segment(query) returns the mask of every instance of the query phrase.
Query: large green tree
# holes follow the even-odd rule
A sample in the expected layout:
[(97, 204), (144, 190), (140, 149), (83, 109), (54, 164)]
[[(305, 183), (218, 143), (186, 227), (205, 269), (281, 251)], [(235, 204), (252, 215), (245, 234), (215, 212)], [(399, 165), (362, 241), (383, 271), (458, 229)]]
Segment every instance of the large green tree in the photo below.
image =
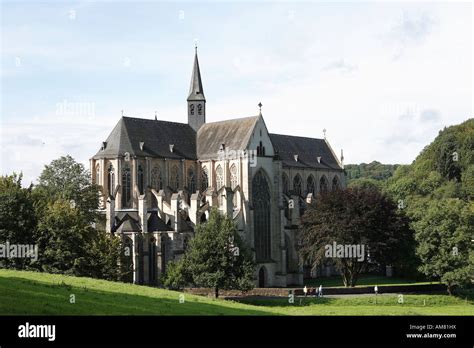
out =
[[(34, 237), (36, 229), (36, 218), (31, 193), (32, 187), (24, 188), (21, 186), (22, 175), (14, 175), (0, 177), (0, 244), (6, 244), (7, 242), (11, 244), (34, 244)], [(3, 267), (24, 268), (31, 264), (31, 259), (19, 258), (8, 259), (0, 258), (0, 265)]]
[(82, 164), (78, 163), (70, 156), (65, 156), (50, 162), (41, 173), (38, 186), (34, 188), (32, 195), (35, 203), (35, 211), (38, 222), (38, 226), (35, 237), (40, 249), (40, 258), (37, 265), (39, 269), (56, 273), (63, 273), (115, 280), (123, 278), (122, 270), (119, 266), (122, 246), (119, 238), (106, 234), (103, 228), (103, 219), (97, 212), (99, 201), (99, 187), (91, 183), (89, 173)]
[(430, 278), (439, 280), (443, 282), (447, 285), (450, 295), (455, 287), (469, 284), (473, 273), (473, 266), (470, 262), (470, 255), (472, 252), (472, 245), (471, 241), (473, 232), (474, 220), (474, 214), (467, 203), (457, 199), (446, 199), (438, 201), (431, 201), (414, 224), (415, 229), (417, 230), (416, 239), (418, 243), (417, 252), (423, 264), (420, 267), (420, 271)]
[(78, 212), (87, 216), (90, 221), (94, 221), (98, 218), (97, 211), (99, 204), (99, 195), (100, 187), (92, 183), (90, 179), (90, 174), (81, 163), (76, 162), (71, 156), (68, 155), (52, 161), (49, 165), (46, 165), (39, 178), (39, 183), (36, 189), (38, 194), (48, 198), (49, 201), (59, 199), (70, 200), (74, 205), (78, 207)]
[(336, 244), (341, 246), (352, 245), (364, 246), (365, 255), (363, 259), (356, 255), (345, 255), (341, 257), (330, 257), (336, 266), (340, 270), (345, 286), (355, 286), (359, 275), (367, 269), (370, 254), (370, 261), (383, 265), (397, 265), (412, 262), (413, 250), (413, 234), (409, 227), (407, 218), (399, 211), (397, 205), (385, 195), (373, 188), (354, 187), (343, 190), (335, 190), (318, 196), (315, 203), (309, 206), (302, 218), (302, 229), (300, 233), (299, 252), (305, 262), (316, 266), (327, 259), (327, 247)]
[(221, 289), (236, 289), (244, 291), (250, 290), (254, 285), (255, 264), (249, 251), (240, 237), (235, 224), (230, 217), (223, 215), (213, 208), (207, 222), (197, 225), (195, 235), (188, 247), (183, 259), (170, 267), (167, 275), (164, 279), (164, 283), (170, 287), (177, 288), (188, 282), (200, 287), (208, 287), (213, 289), (217, 298)]

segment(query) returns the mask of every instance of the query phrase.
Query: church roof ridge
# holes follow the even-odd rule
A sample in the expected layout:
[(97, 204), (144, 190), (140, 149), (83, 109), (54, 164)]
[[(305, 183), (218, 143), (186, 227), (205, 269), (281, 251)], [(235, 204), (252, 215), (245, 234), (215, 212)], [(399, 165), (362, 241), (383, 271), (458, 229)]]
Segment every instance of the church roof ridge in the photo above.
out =
[(282, 136), (295, 138), (299, 138), (313, 140), (317, 140), (322, 141), (326, 139), (320, 138), (316, 138), (304, 136), (296, 135), (292, 135), (276, 133), (269, 133), (269, 135)]
[(224, 123), (229, 122), (238, 121), (242, 120), (243, 121), (249, 119), (255, 119), (259, 117), (261, 117), (261, 115), (256, 115), (254, 116), (250, 116), (240, 117), (229, 119), (217, 121), (211, 122), (207, 122), (203, 125), (211, 125)]
[[(282, 161), (284, 167), (303, 167), (321, 169), (343, 170), (342, 169), (339, 162), (326, 139), (313, 138), (307, 137), (268, 133), (275, 150)], [(298, 161), (295, 161), (294, 155), (298, 155)]]
[(175, 124), (180, 125), (188, 126), (188, 123), (179, 122), (164, 120), (156, 119), (152, 119), (137, 117), (127, 116), (123, 116), (120, 118), (128, 119), (133, 121), (138, 120), (136, 121), (140, 121), (159, 122), (163, 122)]

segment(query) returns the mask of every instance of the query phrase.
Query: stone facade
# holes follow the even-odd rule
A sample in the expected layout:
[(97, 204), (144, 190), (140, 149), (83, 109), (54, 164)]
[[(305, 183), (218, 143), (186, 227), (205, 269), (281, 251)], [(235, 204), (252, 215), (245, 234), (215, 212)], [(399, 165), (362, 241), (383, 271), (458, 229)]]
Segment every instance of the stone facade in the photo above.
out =
[(197, 224), (205, 222), (212, 206), (233, 218), (243, 239), (247, 241), (258, 264), (255, 274), (255, 285), (262, 287), (280, 287), (303, 284), (303, 272), (296, 249), (296, 242), (300, 216), (306, 205), (316, 198), (319, 192), (345, 186), (345, 182), (342, 165), (326, 140), (270, 134), (261, 113), (256, 116), (211, 123), (206, 123), (204, 94), (196, 53), (188, 100), (188, 124), (126, 117), (122, 117), (99, 151), (90, 161), (92, 180), (102, 187), (102, 211), (106, 216), (106, 228), (108, 232), (120, 235), (132, 250), (129, 261), (134, 276), (129, 280), (139, 284), (157, 284), (160, 274), (165, 271), (168, 261), (179, 259), (184, 252)]

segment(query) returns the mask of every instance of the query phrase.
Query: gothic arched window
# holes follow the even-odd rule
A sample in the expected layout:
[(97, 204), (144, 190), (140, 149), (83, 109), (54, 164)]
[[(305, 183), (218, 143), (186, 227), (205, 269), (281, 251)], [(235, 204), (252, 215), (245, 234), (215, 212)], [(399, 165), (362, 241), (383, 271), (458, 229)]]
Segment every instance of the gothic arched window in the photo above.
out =
[(151, 171), (151, 178), (150, 183), (152, 188), (159, 191), (159, 190), (163, 189), (161, 171), (159, 167), (154, 167)]
[(191, 104), (190, 107), (190, 114), (193, 115), (194, 115), (194, 104)]
[(233, 164), (230, 169), (230, 173), (231, 179), (230, 177), (231, 182), (231, 186), (232, 190), (234, 190), (238, 184), (237, 169), (237, 167)]
[(216, 169), (216, 190), (219, 190), (223, 185), (224, 187), (224, 180), (223, 169), (219, 164)]
[(131, 199), (131, 177), (130, 168), (127, 166), (125, 166), (122, 171), (122, 208), (128, 208), (130, 207)]
[(202, 167), (201, 176), (201, 191), (204, 192), (206, 191), (209, 185), (208, 172), (207, 167)]
[(254, 210), (254, 239), (256, 256), (257, 262), (263, 262), (271, 259), (271, 222), (270, 199), (271, 201), (270, 188), (267, 180), (261, 169), (254, 177), (252, 183), (252, 199)]
[(178, 190), (179, 186), (179, 171), (177, 166), (175, 165), (174, 165), (171, 170), (170, 178), (170, 182), (169, 186), (174, 190)]
[(138, 187), (140, 194), (143, 194), (144, 190), (144, 173), (143, 168), (140, 164), (138, 167)]
[(314, 197), (315, 193), (315, 183), (313, 175), (310, 175), (307, 179), (307, 193), (312, 193)]
[(98, 186), (100, 182), (100, 168), (99, 164), (97, 164), (95, 170), (96, 168), (95, 175), (95, 182)]
[(260, 141), (258, 146), (257, 147), (257, 156), (265, 156), (265, 147), (263, 145), (262, 141)]
[(283, 173), (282, 176), (282, 189), (284, 194), (287, 195), (288, 195), (289, 191), (289, 180), (287, 175), (285, 174), (287, 173)]
[(195, 177), (194, 170), (193, 168), (189, 168), (188, 171), (188, 187), (191, 194), (195, 192), (196, 190), (196, 181)]
[(197, 108), (198, 110), (198, 115), (202, 115), (202, 104), (198, 104)]
[(320, 192), (323, 193), (328, 191), (328, 182), (326, 178), (327, 177), (323, 175), (320, 180)]
[(302, 183), (301, 176), (298, 174), (294, 176), (293, 183), (293, 191), (295, 195), (301, 196), (302, 192)]
[(339, 189), (340, 185), (339, 184), (339, 180), (337, 176), (334, 176), (333, 180), (332, 181), (332, 190), (336, 190)]
[(108, 189), (109, 195), (113, 195), (114, 194), (115, 186), (115, 172), (114, 168), (112, 164), (110, 164), (108, 168), (108, 176), (107, 180), (108, 184)]

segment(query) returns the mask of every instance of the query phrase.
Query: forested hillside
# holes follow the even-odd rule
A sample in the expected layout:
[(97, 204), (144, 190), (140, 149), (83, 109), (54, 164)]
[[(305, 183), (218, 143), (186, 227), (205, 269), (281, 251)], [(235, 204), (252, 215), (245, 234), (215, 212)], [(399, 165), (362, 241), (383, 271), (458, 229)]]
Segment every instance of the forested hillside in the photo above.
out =
[(405, 165), (398, 167), (394, 174), (383, 186), (384, 191), (397, 201), (400, 209), (404, 210), (411, 220), (417, 243), (417, 255), (421, 261), (419, 270), (430, 278), (438, 278), (449, 285), (455, 286), (469, 283), (473, 276), (473, 259), (474, 217), (474, 119), (469, 119), (461, 124), (442, 129), (432, 143), (425, 147), (421, 153), (411, 165)]
[(377, 161), (372, 161), (371, 163), (351, 164), (345, 165), (345, 169), (348, 181), (349, 182), (360, 178), (364, 178), (378, 180), (385, 180), (392, 176), (395, 171), (399, 165), (395, 164), (383, 164)]
[(408, 199), (417, 196), (434, 199), (451, 198), (457, 198), (467, 201), (472, 201), (474, 193), (474, 119), (470, 119), (461, 124), (443, 129), (432, 143), (425, 148), (411, 165), (400, 166), (388, 181), (386, 190), (398, 199)]

